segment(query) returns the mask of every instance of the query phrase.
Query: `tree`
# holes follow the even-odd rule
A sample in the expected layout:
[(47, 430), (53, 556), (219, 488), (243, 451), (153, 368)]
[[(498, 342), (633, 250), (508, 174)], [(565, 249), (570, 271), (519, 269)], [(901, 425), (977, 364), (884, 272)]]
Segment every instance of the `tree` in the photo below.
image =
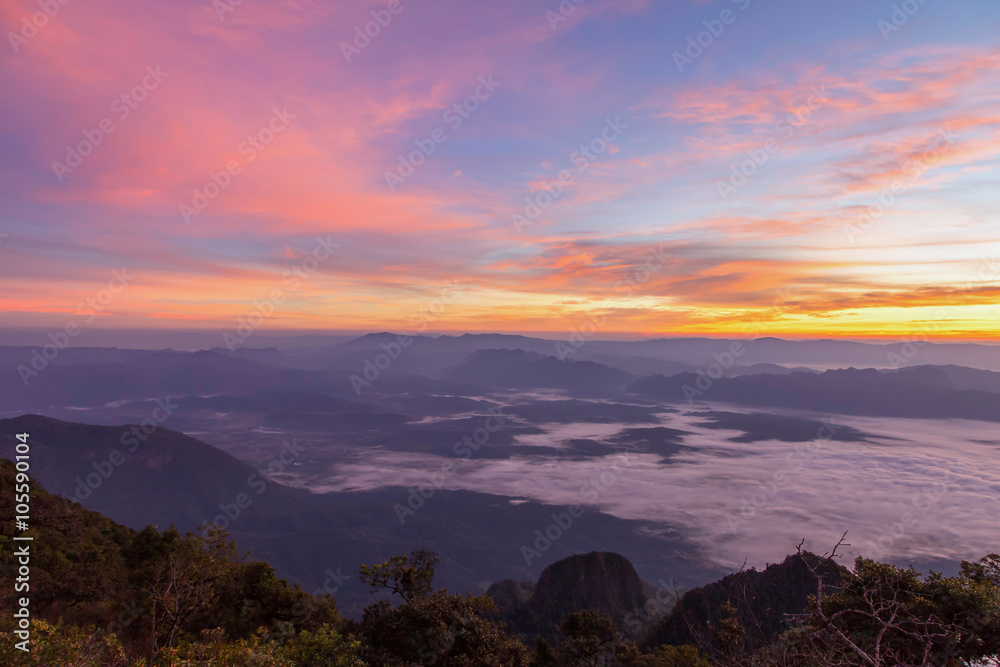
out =
[(133, 557), (146, 557), (144, 566), (138, 573), (138, 589), (145, 598), (146, 618), (153, 651), (173, 645), (181, 633), (192, 628), (196, 619), (216, 604), (216, 582), (223, 577), (231, 563), (236, 560), (235, 544), (227, 541), (227, 535), (221, 531), (213, 531), (202, 540), (192, 534), (181, 536), (174, 528), (159, 534), (154, 527), (148, 527), (137, 535), (131, 551)]
[(12, 632), (15, 625), (5, 618), (0, 624), (5, 636), (4, 641), (0, 643), (0, 664), (28, 667), (49, 667), (55, 665), (70, 667), (138, 667), (144, 664), (131, 659), (117, 637), (62, 623), (50, 623), (37, 618), (32, 620), (31, 652), (26, 653), (15, 648)]
[(280, 655), (293, 665), (335, 667), (365, 667), (366, 663), (361, 659), (361, 642), (353, 638), (343, 636), (330, 626), (323, 626), (315, 632), (303, 631), (281, 648)]
[(746, 629), (739, 621), (737, 609), (728, 601), (722, 606), (720, 617), (716, 627), (712, 628), (714, 639), (714, 644), (719, 655), (727, 662), (733, 665), (737, 665), (745, 662), (746, 648)]
[(653, 652), (641, 656), (633, 663), (633, 667), (713, 667), (711, 663), (699, 654), (697, 648), (689, 645), (683, 646), (662, 646)]
[(224, 530), (212, 528), (204, 535), (189, 533), (182, 536), (174, 528), (160, 533), (153, 526), (138, 532), (125, 553), (125, 559), (131, 570), (131, 607), (137, 611), (124, 623), (129, 633), (153, 651), (172, 646), (185, 634), (195, 637), (205, 630), (219, 629), (230, 640), (251, 638), (263, 626), (271, 636), (290, 637), (304, 630), (315, 631), (327, 624), (338, 630), (343, 622), (332, 599), (327, 596), (313, 596), (277, 578), (271, 565), (242, 558)]
[[(915, 667), (963, 665), (977, 662), (1000, 665), (1000, 556), (991, 555), (975, 563), (963, 563), (959, 576), (948, 578), (934, 571), (925, 580), (912, 568), (903, 568), (858, 557), (852, 571), (839, 588), (829, 590), (819, 577), (811, 609), (795, 619), (801, 626), (782, 636), (779, 664), (882, 667)], [(843, 539), (829, 556), (833, 558)]]
[(560, 632), (567, 638), (561, 647), (559, 652), (561, 665), (586, 666), (605, 666), (625, 664), (631, 664), (639, 657), (638, 650), (633, 643), (624, 639), (613, 621), (593, 611), (583, 611), (569, 614), (560, 625)]
[(406, 603), (427, 595), (431, 592), (435, 566), (439, 559), (434, 552), (422, 549), (411, 552), (411, 556), (394, 556), (389, 561), (373, 566), (362, 565), (360, 571), (360, 579), (371, 587), (372, 592), (387, 590), (397, 595)]
[(394, 557), (387, 562), (371, 567), (362, 565), (360, 577), (374, 591), (389, 590), (404, 601), (394, 608), (385, 600), (368, 605), (358, 629), (364, 640), (364, 657), (368, 663), (388, 667), (399, 667), (413, 665), (434, 665), (440, 667), (469, 667), (476, 666), (517, 667), (527, 665), (527, 650), (521, 642), (510, 637), (490, 619), (496, 612), (496, 606), (488, 596), (456, 595), (443, 590), (432, 593), (434, 566), (438, 559), (435, 553), (422, 550), (413, 552), (411, 557)]
[(532, 667), (556, 667), (558, 663), (558, 654), (548, 641), (541, 637), (537, 637), (534, 645), (531, 663)]

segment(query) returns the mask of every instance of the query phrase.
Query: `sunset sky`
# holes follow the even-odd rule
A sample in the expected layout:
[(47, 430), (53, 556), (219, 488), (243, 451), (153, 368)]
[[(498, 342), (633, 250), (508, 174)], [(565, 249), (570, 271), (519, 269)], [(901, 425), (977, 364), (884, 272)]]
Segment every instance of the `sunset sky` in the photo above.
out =
[(400, 0), (385, 4), (339, 0), (176, 0), (138, 3), (68, 0), (49, 18), (35, 1), (0, 0), (0, 85), (0, 276), (0, 326), (60, 329), (94, 298), (100, 307), (91, 327), (226, 329), (278, 294), (266, 329), (405, 330), (431, 312), (428, 331), (568, 332), (594, 316), (604, 335), (738, 335), (755, 322), (770, 335), (812, 337), (903, 337), (916, 333), (943, 338), (1000, 339), (1000, 56), (997, 0), (945, 0), (805, 2), (789, 0), (563, 1), (476, 2)]

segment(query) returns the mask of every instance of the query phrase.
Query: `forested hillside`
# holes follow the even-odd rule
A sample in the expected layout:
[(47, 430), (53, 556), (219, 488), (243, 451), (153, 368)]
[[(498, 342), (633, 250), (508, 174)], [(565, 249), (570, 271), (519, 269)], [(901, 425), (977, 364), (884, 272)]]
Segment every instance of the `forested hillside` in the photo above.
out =
[[(242, 554), (221, 530), (198, 535), (148, 527), (138, 532), (56, 497), (33, 484), (30, 582), (31, 616), (30, 653), (16, 648), (13, 632), (19, 593), (15, 593), (14, 525), (6, 520), (0, 525), (5, 583), (0, 601), (5, 639), (0, 648), (0, 663), (13, 665), (142, 666), (160, 665), (401, 667), (410, 665), (493, 666), (751, 667), (882, 666), (995, 664), (1000, 651), (1000, 555), (964, 564), (956, 577), (930, 576), (859, 558), (851, 571), (835, 564), (832, 558), (801, 552), (763, 571), (747, 570), (687, 593), (660, 619), (629, 562), (617, 554), (595, 553), (569, 558), (546, 569), (536, 585), (502, 582), (480, 596), (434, 589), (436, 554), (423, 550), (360, 569), (359, 577), (376, 595), (359, 622), (341, 617), (331, 597), (311, 595), (275, 576), (272, 567)], [(16, 471), (11, 461), (0, 461), (0, 516), (12, 517)], [(648, 621), (653, 630), (636, 641), (634, 619)]]

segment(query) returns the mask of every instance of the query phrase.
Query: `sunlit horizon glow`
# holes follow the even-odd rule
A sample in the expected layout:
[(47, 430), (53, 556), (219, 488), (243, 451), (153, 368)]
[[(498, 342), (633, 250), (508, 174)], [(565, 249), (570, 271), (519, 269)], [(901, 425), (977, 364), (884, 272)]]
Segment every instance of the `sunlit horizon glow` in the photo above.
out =
[[(924, 4), (898, 29), (883, 35), (878, 22), (890, 20), (894, 3), (695, 0), (674, 3), (586, 1), (562, 21), (549, 23), (560, 3), (419, 3), (407, 1), (370, 42), (346, 58), (342, 49), (384, 4), (304, 0), (242, 3), (221, 14), (208, 0), (132, 5), (69, 2), (29, 39), (1, 47), (0, 167), (0, 327), (59, 329), (124, 270), (130, 278), (85, 326), (94, 329), (225, 330), (280, 293), (262, 328), (267, 331), (412, 331), (431, 312), (428, 332), (530, 332), (560, 336), (590, 320), (600, 321), (596, 337), (745, 336), (747, 330), (785, 338), (1000, 340), (1000, 168), (1000, 51), (994, 38), (1000, 6), (987, 0)], [(725, 9), (736, 18), (680, 71), (673, 57)], [(409, 176), (388, 186), (385, 174), (436, 132), (446, 138)], [(106, 117), (115, 126), (71, 172), (53, 167)], [(26, 0), (0, 0), (2, 32), (16, 34), (39, 5)], [(182, 210), (232, 163), (240, 167), (197, 214)], [(484, 98), (462, 117), (448, 110), (477, 92)], [(273, 139), (258, 150), (245, 141), (266, 128)], [(603, 148), (584, 164), (576, 153), (591, 141)], [(143, 101), (115, 103), (146, 80)], [(732, 172), (757, 155), (744, 185)]]

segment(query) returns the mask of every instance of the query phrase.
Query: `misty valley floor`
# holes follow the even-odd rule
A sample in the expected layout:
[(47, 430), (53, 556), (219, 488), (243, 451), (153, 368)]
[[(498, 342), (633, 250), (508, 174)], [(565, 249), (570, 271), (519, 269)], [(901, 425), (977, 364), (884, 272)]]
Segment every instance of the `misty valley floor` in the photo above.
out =
[[(343, 610), (358, 614), (370, 597), (356, 579), (357, 567), (426, 546), (442, 553), (441, 585), (480, 592), (500, 579), (536, 580), (544, 567), (570, 555), (595, 551), (620, 552), (653, 585), (696, 587), (741, 567), (779, 562), (804, 539), (806, 548), (822, 554), (848, 530), (846, 554), (947, 571), (997, 549), (1000, 506), (1000, 346), (930, 344), (921, 350), (922, 367), (885, 368), (892, 345), (765, 339), (748, 342), (741, 362), (690, 403), (684, 388), (699, 381), (699, 369), (732, 343), (707, 339), (667, 339), (638, 342), (591, 341), (571, 360), (557, 359), (555, 341), (494, 334), (420, 337), (366, 385), (351, 380), (398, 338), (392, 334), (371, 334), (352, 340), (285, 341), (282, 347), (178, 351), (69, 347), (25, 387), (17, 370), (33, 349), (0, 346), (0, 416), (35, 429), (35, 475), (53, 493), (78, 496), (82, 478), (100, 482), (82, 504), (136, 529), (150, 523), (193, 530), (208, 520), (224, 526), (241, 492), (253, 500), (228, 527), (241, 546), (305, 586), (334, 588)], [(107, 480), (92, 477), (114, 451), (127, 449), (131, 456)], [(130, 452), (137, 423), (155, 431)]]
[[(953, 562), (995, 549), (996, 516), (1000, 514), (1000, 443), (994, 423), (965, 420), (930, 420), (823, 415), (786, 410), (759, 411), (726, 404), (666, 405), (573, 399), (555, 390), (458, 398), (499, 407), (504, 423), (479, 449), (454, 446), (482, 426), (485, 418), (473, 412), (444, 413), (402, 424), (451, 429), (430, 431), (429, 440), (389, 445), (378, 442), (379, 419), (331, 438), (327, 423), (296, 429), (292, 419), (277, 427), (272, 416), (243, 412), (191, 411), (177, 414), (192, 429), (184, 432), (223, 449), (251, 465), (265, 468), (285, 450), (282, 443), (294, 439), (303, 452), (293, 464), (272, 469), (275, 481), (315, 492), (360, 492), (398, 487), (398, 503), (406, 506), (413, 486), (426, 494), (439, 490), (468, 490), (559, 506), (581, 505), (617, 517), (656, 523), (666, 532), (680, 532), (702, 549), (702, 554), (723, 567), (774, 562), (805, 538), (807, 547), (820, 550), (848, 530), (851, 544), (844, 553), (949, 569)], [(128, 405), (102, 409), (54, 411), (59, 418), (128, 419)], [(632, 408), (636, 414), (618, 422), (616, 413)], [(530, 543), (534, 526), (525, 528), (525, 541)]]

